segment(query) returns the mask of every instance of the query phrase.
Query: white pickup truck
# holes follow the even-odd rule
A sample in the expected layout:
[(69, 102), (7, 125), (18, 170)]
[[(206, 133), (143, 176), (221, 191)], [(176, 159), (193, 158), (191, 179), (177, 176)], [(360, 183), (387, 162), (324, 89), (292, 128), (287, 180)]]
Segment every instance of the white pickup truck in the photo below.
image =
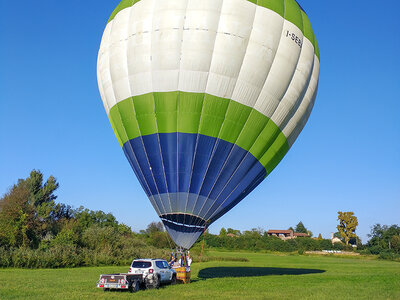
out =
[(98, 288), (102, 288), (106, 291), (112, 289), (117, 289), (128, 290), (132, 292), (136, 292), (141, 288), (157, 288), (162, 284), (176, 284), (176, 274), (175, 270), (170, 268), (166, 260), (162, 259), (137, 259), (132, 262), (128, 273), (108, 274), (101, 274), (97, 286)]

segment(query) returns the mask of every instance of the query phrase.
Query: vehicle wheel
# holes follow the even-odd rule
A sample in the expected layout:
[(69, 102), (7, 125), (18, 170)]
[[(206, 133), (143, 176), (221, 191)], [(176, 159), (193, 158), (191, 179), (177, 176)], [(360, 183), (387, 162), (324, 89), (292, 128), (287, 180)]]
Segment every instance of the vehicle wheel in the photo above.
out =
[(154, 288), (157, 289), (160, 287), (161, 283), (160, 277), (158, 276), (157, 276), (155, 281), (154, 282)]
[(109, 289), (107, 288), (103, 288), (104, 293), (105, 292), (109, 291)]
[(160, 280), (159, 276), (157, 276), (151, 280), (151, 282), (146, 283), (146, 288), (149, 289), (158, 289), (160, 286)]
[(138, 281), (136, 279), (134, 282), (133, 280), (131, 287), (130, 286), (130, 291), (131, 293), (138, 292), (140, 289), (140, 285)]
[(171, 281), (171, 285), (175, 285), (177, 281), (176, 280), (176, 275), (173, 275)]
[(140, 289), (140, 282), (138, 281), (136, 281), (136, 291), (138, 292)]

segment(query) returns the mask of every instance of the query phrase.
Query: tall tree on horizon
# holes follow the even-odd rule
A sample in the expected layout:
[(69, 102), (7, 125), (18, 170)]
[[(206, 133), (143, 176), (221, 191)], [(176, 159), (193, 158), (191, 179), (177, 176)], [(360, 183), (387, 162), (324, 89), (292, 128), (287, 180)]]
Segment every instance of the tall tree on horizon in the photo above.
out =
[(303, 233), (308, 234), (308, 230), (307, 229), (301, 221), (296, 225), (295, 230), (295, 232), (299, 233)]
[(25, 179), (19, 179), (0, 199), (0, 228), (2, 228), (0, 235), (0, 245), (16, 247), (25, 247), (37, 245), (41, 237), (51, 230), (53, 225), (55, 216), (60, 217), (63, 212), (69, 212), (68, 207), (63, 206), (55, 203), (56, 196), (53, 194), (59, 185), (55, 178), (51, 176), (44, 182), (42, 173), (37, 170), (32, 170), (29, 177)]
[(350, 238), (352, 238), (356, 237), (355, 231), (357, 226), (358, 226), (358, 220), (356, 216), (355, 217), (354, 212), (343, 212), (339, 211), (338, 214), (338, 219), (340, 223), (337, 227), (338, 230), (341, 236), (344, 238), (346, 245), (350, 244), (349, 243)]

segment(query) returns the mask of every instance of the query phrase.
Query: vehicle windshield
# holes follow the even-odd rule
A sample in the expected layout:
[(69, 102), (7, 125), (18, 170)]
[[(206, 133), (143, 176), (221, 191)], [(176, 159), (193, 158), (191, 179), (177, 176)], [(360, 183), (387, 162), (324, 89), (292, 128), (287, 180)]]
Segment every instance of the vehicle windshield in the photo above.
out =
[(132, 266), (132, 268), (147, 268), (151, 267), (151, 262), (145, 261), (133, 261)]

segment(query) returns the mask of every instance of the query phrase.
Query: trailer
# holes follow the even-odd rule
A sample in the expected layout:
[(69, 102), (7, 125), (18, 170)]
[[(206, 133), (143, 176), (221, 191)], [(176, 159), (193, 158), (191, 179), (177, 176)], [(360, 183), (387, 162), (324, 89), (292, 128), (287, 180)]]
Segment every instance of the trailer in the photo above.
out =
[(118, 274), (101, 274), (99, 279), (97, 283), (97, 288), (102, 288), (105, 292), (112, 289), (121, 290), (127, 290), (131, 292), (136, 292), (140, 290), (140, 286), (144, 284), (144, 279), (142, 274), (116, 273)]

